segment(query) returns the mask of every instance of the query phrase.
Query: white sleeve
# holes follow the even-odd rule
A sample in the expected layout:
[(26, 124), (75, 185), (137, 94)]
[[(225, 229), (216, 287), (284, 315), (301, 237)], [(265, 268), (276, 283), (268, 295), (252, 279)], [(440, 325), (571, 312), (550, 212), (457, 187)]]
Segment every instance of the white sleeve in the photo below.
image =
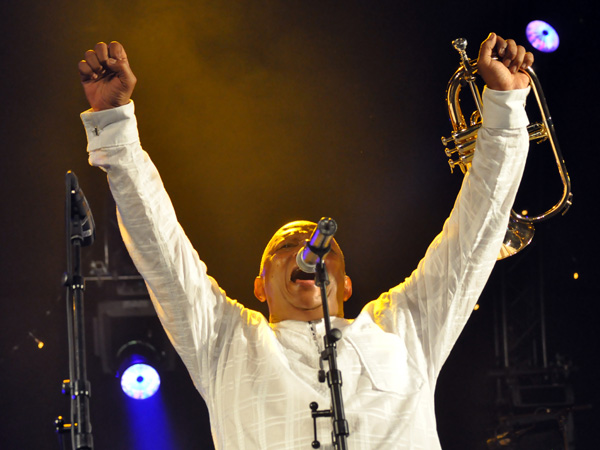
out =
[(441, 232), (433, 241), (415, 271), (405, 281), (366, 306), (365, 310), (383, 329), (400, 335), (413, 355), (427, 367), (428, 376), (435, 379), (470, 315), (491, 272), (505, 235), (510, 213), (524, 169), (528, 148), (527, 117), (523, 107), (529, 89), (503, 92), (486, 89), (483, 96), (484, 105), (483, 126), (479, 131), (473, 164), (465, 177), (454, 207)]
[(215, 360), (228, 343), (234, 328), (251, 312), (227, 297), (214, 280), (207, 275), (206, 266), (200, 259), (178, 222), (173, 207), (156, 168), (140, 144), (133, 102), (127, 105), (109, 110), (97, 112), (85, 112), (81, 115), (88, 137), (89, 163), (107, 172), (110, 188), (117, 205), (117, 213), (123, 239), (135, 265), (144, 278), (157, 313), (170, 338), (188, 369), (201, 394), (206, 395), (215, 365)]

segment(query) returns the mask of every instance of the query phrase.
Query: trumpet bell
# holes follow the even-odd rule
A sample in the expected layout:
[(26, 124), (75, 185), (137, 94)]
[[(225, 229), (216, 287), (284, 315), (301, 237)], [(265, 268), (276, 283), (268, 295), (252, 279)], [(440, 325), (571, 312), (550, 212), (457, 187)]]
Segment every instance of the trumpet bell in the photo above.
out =
[(513, 216), (511, 216), (503, 242), (498, 256), (497, 257), (498, 260), (504, 259), (517, 253), (529, 245), (533, 238), (535, 230), (533, 224), (516, 220)]

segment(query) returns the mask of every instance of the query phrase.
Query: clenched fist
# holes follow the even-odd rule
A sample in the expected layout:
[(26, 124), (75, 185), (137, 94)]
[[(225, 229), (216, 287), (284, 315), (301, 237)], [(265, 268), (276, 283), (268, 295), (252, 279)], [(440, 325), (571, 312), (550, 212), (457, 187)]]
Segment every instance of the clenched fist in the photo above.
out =
[(85, 59), (79, 62), (78, 67), (85, 94), (93, 111), (99, 111), (125, 105), (129, 102), (137, 80), (130, 67), (124, 47), (119, 42), (113, 41), (109, 45), (100, 41), (92, 50), (88, 50), (85, 54)]
[(490, 33), (488, 37), (481, 45), (477, 65), (478, 72), (482, 77), (489, 88), (497, 90), (508, 90), (526, 88), (529, 84), (529, 77), (524, 73), (519, 71), (519, 69), (524, 69), (532, 65), (534, 58), (533, 54), (526, 51), (524, 47), (516, 44), (515, 40), (509, 39), (505, 40), (494, 33)]

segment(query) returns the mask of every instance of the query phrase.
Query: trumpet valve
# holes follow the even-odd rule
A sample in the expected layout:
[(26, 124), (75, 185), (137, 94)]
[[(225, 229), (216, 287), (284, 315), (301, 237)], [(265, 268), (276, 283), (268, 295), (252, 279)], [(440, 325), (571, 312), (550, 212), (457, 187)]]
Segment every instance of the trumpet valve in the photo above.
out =
[(537, 122), (527, 126), (527, 130), (529, 135), (529, 141), (539, 141), (536, 143), (542, 143), (548, 139), (548, 132), (546, 127), (543, 123)]
[(467, 170), (467, 167), (463, 161), (459, 160), (448, 159), (448, 163), (450, 167), (451, 173), (453, 173), (456, 166), (458, 166), (463, 174), (466, 174)]
[(454, 154), (459, 150), (456, 148), (450, 148), (446, 147), (445, 150), (445, 152), (446, 156), (450, 158)]
[(442, 137), (441, 140), (443, 144), (445, 146), (453, 142), (455, 138), (453, 137), (455, 136), (450, 136), (452, 137)]

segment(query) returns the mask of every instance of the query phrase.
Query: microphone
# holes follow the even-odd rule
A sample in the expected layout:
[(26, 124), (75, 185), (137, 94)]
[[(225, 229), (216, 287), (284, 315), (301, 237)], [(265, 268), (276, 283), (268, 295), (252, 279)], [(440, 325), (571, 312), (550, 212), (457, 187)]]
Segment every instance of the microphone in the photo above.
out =
[(82, 240), (82, 246), (87, 246), (92, 244), (95, 239), (95, 224), (92, 213), (87, 200), (83, 192), (79, 186), (77, 176), (72, 172), (70, 170), (67, 174), (68, 181), (67, 182), (70, 187), (71, 203), (71, 218), (77, 218), (81, 220)]
[(330, 248), (330, 244), (337, 229), (337, 224), (332, 218), (323, 217), (318, 223), (309, 240), (306, 241), (305, 245), (298, 253), (296, 259), (299, 269), (306, 273), (315, 273), (317, 262), (329, 252)]

